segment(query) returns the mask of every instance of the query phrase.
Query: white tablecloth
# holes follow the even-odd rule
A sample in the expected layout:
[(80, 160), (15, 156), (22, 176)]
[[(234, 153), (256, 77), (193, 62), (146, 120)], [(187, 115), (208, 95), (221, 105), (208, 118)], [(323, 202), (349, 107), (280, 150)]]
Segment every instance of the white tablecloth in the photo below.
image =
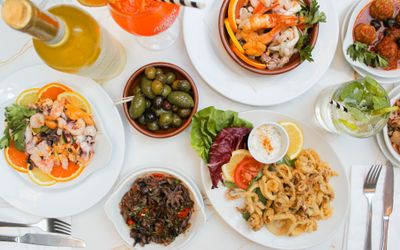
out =
[[(236, 103), (220, 95), (214, 91), (204, 82), (196, 71), (187, 55), (182, 37), (171, 47), (167, 51), (156, 52), (144, 50), (137, 42), (135, 38), (118, 27), (111, 19), (106, 8), (87, 9), (109, 30), (122, 42), (128, 52), (128, 63), (123, 73), (115, 79), (103, 85), (112, 98), (120, 97), (126, 81), (135, 70), (144, 64), (155, 61), (165, 61), (174, 63), (182, 67), (192, 76), (196, 83), (199, 91), (200, 97), (199, 109), (212, 105), (222, 109), (230, 109), (238, 111), (243, 111), (253, 109), (252, 107)], [(383, 159), (376, 142), (374, 138), (361, 140), (342, 135), (338, 136), (329, 134), (321, 130), (314, 121), (313, 110), (314, 103), (319, 92), (327, 86), (344, 82), (353, 79), (353, 71), (345, 61), (340, 49), (338, 49), (334, 60), (329, 70), (319, 82), (305, 94), (294, 100), (278, 106), (265, 108), (285, 113), (310, 124), (319, 132), (323, 134), (327, 142), (331, 143), (348, 171), (352, 164), (364, 164), (368, 165)], [(126, 123), (127, 150), (124, 167), (121, 176), (140, 165), (159, 166), (165, 165), (173, 167), (192, 177), (201, 188), (199, 165), (199, 158), (191, 148), (189, 140), (189, 129), (179, 135), (169, 139), (162, 140), (146, 137), (135, 131)], [(106, 217), (103, 211), (104, 198), (100, 203), (83, 213), (72, 217), (73, 234), (87, 241), (87, 249), (96, 250), (120, 249), (123, 243), (111, 223)], [(192, 250), (215, 249), (229, 249), (233, 250), (248, 249), (266, 249), (249, 241), (237, 233), (231, 228), (209, 207), (209, 216), (207, 224), (187, 248)], [(42, 63), (31, 48), (13, 63), (2, 65), (1, 61), (13, 51), (17, 51), (28, 39), (25, 35), (12, 31), (0, 22), (0, 79), (24, 67)], [(343, 239), (344, 231), (342, 227), (338, 232), (335, 238), (314, 249), (324, 250), (343, 249)], [(346, 10), (352, 5), (352, 0), (333, 0), (339, 16), (339, 20), (342, 20)], [(76, 3), (71, 0), (56, 0), (58, 1)], [(120, 111), (123, 117), (122, 108)]]

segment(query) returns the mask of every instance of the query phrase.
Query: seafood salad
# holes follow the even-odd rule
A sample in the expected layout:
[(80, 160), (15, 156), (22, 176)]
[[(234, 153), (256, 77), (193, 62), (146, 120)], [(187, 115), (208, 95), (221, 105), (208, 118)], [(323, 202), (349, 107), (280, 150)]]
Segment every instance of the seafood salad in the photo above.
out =
[(96, 126), (90, 111), (90, 106), (84, 98), (63, 85), (54, 83), (45, 86), (41, 89), (30, 89), (22, 92), (15, 103), (5, 109), (6, 127), (3, 137), (0, 142), (0, 146), (5, 149), (6, 159), (10, 165), (20, 172), (27, 172), (34, 182), (41, 185), (50, 185), (71, 180), (78, 176), (93, 157), (97, 131)]
[(230, 46), (233, 52), (243, 61), (247, 64), (256, 68), (272, 70), (280, 68), (286, 65), (295, 54), (299, 54), (301, 61), (307, 60), (312, 61), (311, 31), (317, 23), (326, 21), (326, 17), (324, 13), (320, 11), (318, 3), (314, 0), (312, 2), (299, 0), (230, 0), (227, 16), (224, 23), (225, 27), (230, 39)]
[[(388, 122), (388, 135), (393, 148), (399, 155), (400, 153), (400, 110), (398, 109), (391, 113)], [(400, 107), (400, 100), (397, 100), (394, 105), (396, 107)]]

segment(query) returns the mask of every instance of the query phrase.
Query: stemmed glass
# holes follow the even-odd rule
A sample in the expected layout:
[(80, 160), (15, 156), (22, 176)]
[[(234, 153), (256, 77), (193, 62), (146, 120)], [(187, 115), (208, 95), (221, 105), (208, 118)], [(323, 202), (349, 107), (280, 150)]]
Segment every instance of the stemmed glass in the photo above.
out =
[(162, 50), (167, 48), (173, 44), (179, 36), (179, 25), (177, 21), (180, 9), (180, 6), (174, 4), (166, 3), (154, 0), (108, 0), (108, 5), (113, 19), (126, 31), (137, 36), (138, 42), (144, 47), (151, 50)]

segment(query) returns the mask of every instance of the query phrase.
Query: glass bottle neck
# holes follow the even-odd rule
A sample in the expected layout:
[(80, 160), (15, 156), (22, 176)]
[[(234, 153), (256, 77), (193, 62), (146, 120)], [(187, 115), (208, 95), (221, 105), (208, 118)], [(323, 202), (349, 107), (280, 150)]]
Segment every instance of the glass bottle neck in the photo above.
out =
[(48, 44), (57, 44), (64, 38), (66, 29), (64, 22), (55, 16), (45, 11), (42, 11), (29, 0), (6, 0), (3, 5), (2, 14), (4, 20), (11, 28), (28, 34)]

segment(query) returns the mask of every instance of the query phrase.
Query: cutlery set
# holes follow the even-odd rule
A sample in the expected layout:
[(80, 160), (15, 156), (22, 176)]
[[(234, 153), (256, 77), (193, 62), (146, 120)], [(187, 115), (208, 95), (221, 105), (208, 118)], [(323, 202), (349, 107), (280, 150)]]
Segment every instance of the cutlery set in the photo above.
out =
[(0, 228), (8, 227), (17, 228), (37, 228), (45, 232), (47, 232), (50, 234), (28, 233), (21, 236), (0, 235), (0, 241), (37, 245), (50, 246), (63, 247), (84, 248), (86, 245), (84, 241), (71, 236), (71, 225), (61, 220), (53, 218), (46, 218), (36, 223), (31, 223), (27, 224), (21, 223), (4, 222), (0, 222)]
[[(382, 219), (383, 221), (381, 237), (380, 250), (387, 250), (387, 245), (389, 225), (389, 219), (393, 209), (394, 183), (394, 176), (393, 165), (388, 161), (386, 164), (386, 170), (384, 186), (383, 211)], [(372, 241), (371, 233), (372, 223), (372, 199), (376, 191), (376, 188), (382, 168), (382, 165), (372, 165), (365, 179), (363, 191), (368, 201), (368, 207), (367, 230), (367, 234), (364, 247), (365, 250), (372, 250)]]

